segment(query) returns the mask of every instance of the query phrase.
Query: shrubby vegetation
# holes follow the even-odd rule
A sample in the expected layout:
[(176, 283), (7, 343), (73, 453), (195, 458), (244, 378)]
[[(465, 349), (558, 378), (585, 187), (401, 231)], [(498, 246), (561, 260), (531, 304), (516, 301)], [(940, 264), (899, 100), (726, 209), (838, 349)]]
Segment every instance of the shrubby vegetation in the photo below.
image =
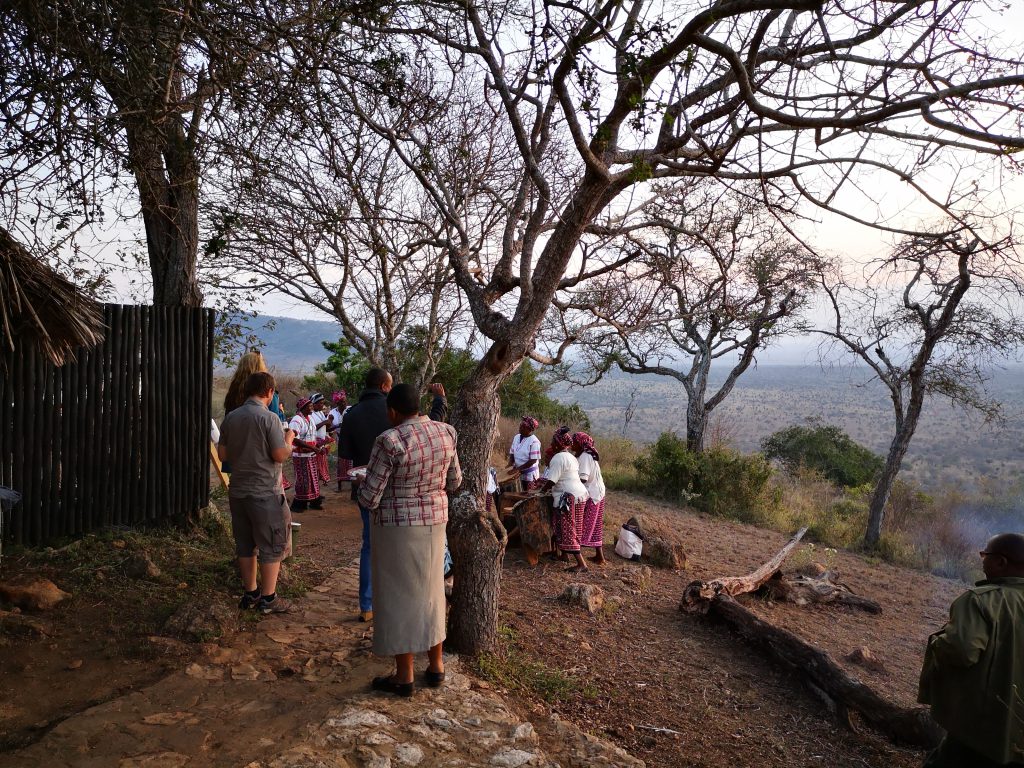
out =
[(818, 472), (839, 485), (846, 487), (854, 487), (873, 482), (883, 467), (883, 459), (855, 441), (837, 426), (823, 424), (816, 420), (811, 420), (806, 426), (792, 425), (765, 438), (761, 443), (761, 451), (767, 458), (780, 461), (790, 473), (802, 466)]
[[(872, 490), (871, 480), (858, 485), (842, 485), (810, 462), (785, 462), (775, 470), (763, 454), (743, 454), (723, 445), (714, 445), (700, 455), (686, 450), (685, 440), (667, 432), (642, 453), (625, 438), (598, 439), (604, 477), (609, 488), (631, 491), (666, 500), (713, 515), (790, 533), (805, 525), (809, 527), (807, 539), (829, 547), (861, 550)], [(943, 576), (970, 580), (979, 576), (978, 548), (991, 533), (1020, 528), (1019, 502), (1023, 488), (994, 482), (971, 496), (956, 488), (946, 488), (932, 496), (913, 483), (897, 481), (890, 497), (879, 547), (872, 555), (897, 564), (927, 570)], [(848, 459), (859, 456), (861, 448), (851, 440), (852, 447), (838, 453)], [(807, 428), (794, 427), (776, 434), (791, 433)]]

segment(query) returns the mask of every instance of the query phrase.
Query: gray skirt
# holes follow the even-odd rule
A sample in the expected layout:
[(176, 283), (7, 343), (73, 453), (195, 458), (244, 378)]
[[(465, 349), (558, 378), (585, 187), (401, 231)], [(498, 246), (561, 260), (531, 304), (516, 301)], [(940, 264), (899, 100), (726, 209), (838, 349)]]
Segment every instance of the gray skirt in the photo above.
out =
[(446, 607), (443, 576), (444, 566), (445, 525), (421, 526), (385, 526), (370, 524), (371, 570), (373, 594), (373, 651), (376, 655), (387, 656), (424, 651), (443, 641), (445, 637)]

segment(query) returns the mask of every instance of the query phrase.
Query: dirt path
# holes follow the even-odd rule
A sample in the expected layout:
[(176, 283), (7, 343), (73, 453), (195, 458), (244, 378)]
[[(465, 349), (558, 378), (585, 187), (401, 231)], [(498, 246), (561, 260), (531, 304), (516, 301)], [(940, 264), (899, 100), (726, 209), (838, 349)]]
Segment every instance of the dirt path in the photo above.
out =
[(289, 766), (374, 766), (409, 765), (580, 766), (643, 766), (615, 747), (590, 738), (555, 719), (543, 718), (535, 726), (515, 714), (500, 696), (461, 673), (457, 659), (448, 659), (450, 683), (440, 690), (422, 689), (409, 701), (367, 692), (369, 679), (390, 669), (390, 663), (369, 654), (372, 629), (357, 620), (358, 557), (351, 537), (334, 538), (339, 526), (351, 534), (359, 515), (351, 503), (339, 499), (324, 513), (309, 513), (296, 517), (304, 523), (298, 551), (311, 555), (318, 547), (347, 546), (350, 561), (296, 601), (292, 613), (264, 618), (250, 631), (237, 634), (222, 642), (203, 644), (199, 658), (155, 683), (69, 717), (29, 747), (0, 755), (0, 765), (24, 768), (108, 768), (168, 768), (218, 766), (285, 768)]

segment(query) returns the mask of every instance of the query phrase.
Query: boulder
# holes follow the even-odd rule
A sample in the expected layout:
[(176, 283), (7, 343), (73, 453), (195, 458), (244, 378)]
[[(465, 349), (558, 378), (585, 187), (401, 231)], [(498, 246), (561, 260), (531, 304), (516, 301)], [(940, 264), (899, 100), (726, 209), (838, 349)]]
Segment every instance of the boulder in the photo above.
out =
[(236, 622), (235, 613), (219, 603), (203, 605), (196, 603), (186, 602), (166, 622), (163, 629), (166, 633), (183, 637), (200, 642), (219, 637)]
[(36, 619), (24, 615), (20, 613), (10, 612), (0, 610), (0, 635), (7, 635), (12, 637), (35, 638), (49, 637), (52, 633), (52, 629)]
[(51, 609), (64, 600), (70, 598), (71, 594), (61, 590), (52, 582), (46, 579), (40, 579), (23, 585), (0, 585), (0, 599), (6, 601), (26, 610), (43, 611)]
[(581, 606), (591, 614), (597, 613), (604, 605), (605, 594), (602, 588), (596, 585), (579, 583), (572, 583), (567, 585), (558, 599), (568, 604)]
[(680, 536), (669, 527), (646, 515), (636, 515), (627, 522), (627, 526), (636, 528), (643, 541), (642, 561), (656, 567), (678, 570), (684, 570), (687, 566), (687, 557)]
[(870, 649), (864, 645), (855, 649), (845, 656), (846, 660), (858, 665), (877, 672), (884, 671), (884, 665)]
[(136, 554), (129, 559), (125, 566), (125, 573), (130, 577), (136, 579), (152, 579), (159, 578), (162, 574), (161, 570), (153, 561), (148, 553), (142, 552)]

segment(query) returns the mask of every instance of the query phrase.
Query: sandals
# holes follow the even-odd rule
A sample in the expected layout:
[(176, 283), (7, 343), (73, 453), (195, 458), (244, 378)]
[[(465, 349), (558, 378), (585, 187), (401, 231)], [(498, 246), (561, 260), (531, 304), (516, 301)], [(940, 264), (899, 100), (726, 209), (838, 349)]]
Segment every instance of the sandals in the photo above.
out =
[(442, 686), (445, 680), (445, 674), (443, 671), (439, 672), (435, 672), (428, 669), (425, 672), (425, 681), (428, 686), (432, 688), (438, 688)]
[(392, 694), (403, 697), (411, 697), (415, 689), (415, 685), (413, 682), (405, 683), (394, 682), (390, 676), (374, 677), (370, 687), (374, 690)]

